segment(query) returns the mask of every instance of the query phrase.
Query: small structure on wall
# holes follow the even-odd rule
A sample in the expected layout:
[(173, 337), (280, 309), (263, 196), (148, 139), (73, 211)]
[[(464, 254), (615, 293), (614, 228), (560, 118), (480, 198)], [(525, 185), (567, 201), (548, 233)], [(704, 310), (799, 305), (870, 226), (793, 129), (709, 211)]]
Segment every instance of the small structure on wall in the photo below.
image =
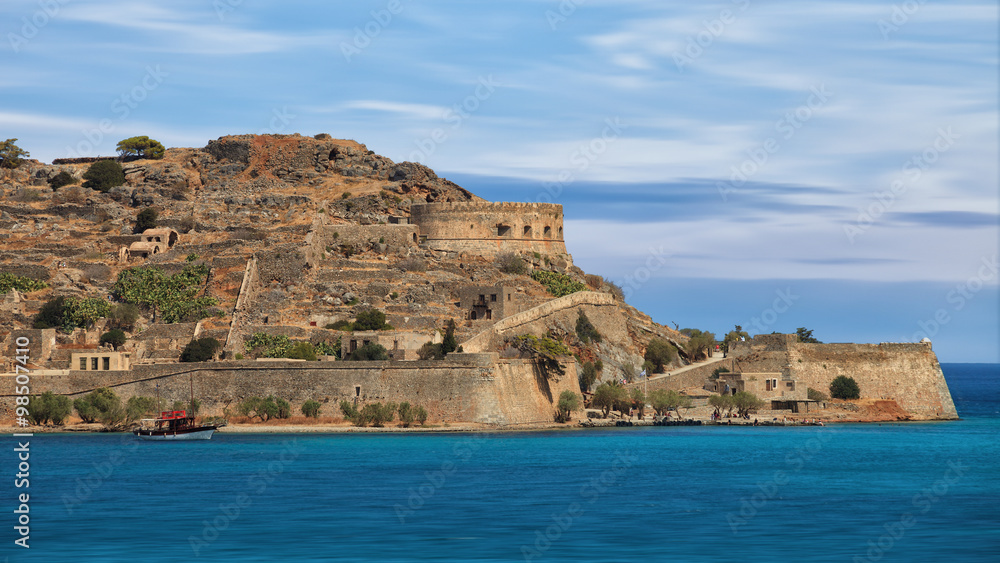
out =
[(496, 321), (521, 311), (521, 303), (517, 295), (516, 289), (508, 286), (499, 285), (497, 286), (468, 286), (458, 290), (460, 307), (463, 311), (466, 320), (491, 320)]
[(107, 350), (94, 349), (71, 354), (69, 370), (92, 371), (128, 371), (131, 367), (131, 354), (127, 352), (118, 352)]
[(123, 246), (119, 251), (119, 259), (123, 261), (128, 260), (141, 258), (142, 259), (167, 251), (175, 245), (179, 237), (177, 231), (167, 228), (154, 228), (145, 230), (140, 236), (140, 241), (134, 242), (126, 249)]
[(378, 344), (385, 348), (391, 360), (419, 360), (418, 352), (425, 343), (440, 344), (443, 339), (439, 332), (373, 331), (357, 331), (341, 337), (341, 357), (345, 359), (359, 348), (369, 344)]

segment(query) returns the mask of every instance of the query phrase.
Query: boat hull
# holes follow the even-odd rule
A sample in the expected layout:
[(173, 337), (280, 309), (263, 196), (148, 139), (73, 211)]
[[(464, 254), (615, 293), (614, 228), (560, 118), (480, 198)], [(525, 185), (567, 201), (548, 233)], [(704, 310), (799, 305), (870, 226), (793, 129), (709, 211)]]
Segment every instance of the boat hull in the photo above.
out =
[(210, 440), (217, 427), (212, 426), (180, 430), (136, 430), (133, 432), (139, 439), (156, 441), (175, 440)]

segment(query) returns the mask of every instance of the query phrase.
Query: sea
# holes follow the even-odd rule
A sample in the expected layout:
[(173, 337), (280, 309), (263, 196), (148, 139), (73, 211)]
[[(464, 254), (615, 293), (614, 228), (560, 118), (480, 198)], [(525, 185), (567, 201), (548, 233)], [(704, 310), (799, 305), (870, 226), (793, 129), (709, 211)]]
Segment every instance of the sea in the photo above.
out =
[(949, 422), (829, 425), (824, 427), (658, 427), (498, 433), (218, 434), (209, 442), (142, 443), (122, 434), (3, 436), (0, 562), (315, 561), (853, 561), (1000, 562), (1000, 364), (944, 364), (943, 369), (962, 420)]

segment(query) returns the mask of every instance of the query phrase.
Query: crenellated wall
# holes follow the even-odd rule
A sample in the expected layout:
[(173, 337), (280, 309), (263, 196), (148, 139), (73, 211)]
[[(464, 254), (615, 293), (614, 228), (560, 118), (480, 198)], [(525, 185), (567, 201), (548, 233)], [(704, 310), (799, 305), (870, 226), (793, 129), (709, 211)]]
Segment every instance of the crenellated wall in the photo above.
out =
[(451, 202), (445, 203), (415, 204), (411, 206), (411, 223), (418, 226), (421, 243), (431, 249), (469, 253), (490, 256), (502, 252), (535, 252), (548, 255), (568, 255), (563, 238), (563, 214), (561, 205), (544, 203), (480, 202)]

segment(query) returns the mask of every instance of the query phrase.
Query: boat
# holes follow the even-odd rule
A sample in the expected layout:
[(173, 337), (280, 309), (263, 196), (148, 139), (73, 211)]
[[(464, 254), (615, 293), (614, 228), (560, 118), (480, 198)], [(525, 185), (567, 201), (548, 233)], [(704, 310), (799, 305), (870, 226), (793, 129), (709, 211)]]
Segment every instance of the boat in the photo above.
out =
[(150, 419), (141, 419), (139, 427), (133, 430), (134, 435), (141, 439), (148, 440), (210, 440), (218, 425), (213, 424), (201, 425), (195, 424), (195, 416), (187, 416), (186, 410), (160, 412), (160, 418)]

